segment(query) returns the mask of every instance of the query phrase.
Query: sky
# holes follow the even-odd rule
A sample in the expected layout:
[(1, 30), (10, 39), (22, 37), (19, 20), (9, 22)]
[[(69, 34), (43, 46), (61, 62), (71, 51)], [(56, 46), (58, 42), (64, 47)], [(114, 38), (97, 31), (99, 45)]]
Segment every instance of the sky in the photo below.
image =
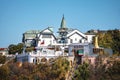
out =
[(22, 36), (24, 32), (31, 30), (42, 30), (48, 27), (53, 27), (54, 32), (56, 33), (58, 30), (58, 29), (60, 26), (63, 14), (64, 14), (65, 19), (67, 27), (70, 28), (78, 29), (80, 31), (84, 33), (89, 30), (94, 29), (106, 30), (113, 29), (120, 29), (120, 0), (0, 0), (0, 47), (7, 47), (11, 44), (17, 44), (22, 42)]

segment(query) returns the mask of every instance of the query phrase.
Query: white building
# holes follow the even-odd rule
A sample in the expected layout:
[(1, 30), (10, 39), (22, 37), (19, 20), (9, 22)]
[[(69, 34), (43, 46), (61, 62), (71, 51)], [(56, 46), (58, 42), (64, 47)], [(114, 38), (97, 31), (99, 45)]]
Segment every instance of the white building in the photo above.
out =
[(67, 28), (66, 24), (64, 23), (66, 23), (64, 17), (65, 16), (63, 16), (60, 27), (58, 31), (59, 35), (57, 36), (54, 35), (53, 28), (51, 27), (49, 27), (45, 29), (40, 31), (41, 30), (34, 30), (28, 31), (23, 34), (23, 41), (27, 47), (34, 46), (34, 47), (39, 46), (37, 47), (42, 46), (57, 45), (64, 45), (62, 44), (68, 45), (72, 43), (83, 43), (87, 42), (92, 43), (92, 38), (96, 35), (92, 34), (85, 34), (76, 29)]
[[(35, 62), (40, 63), (43, 58), (47, 58), (45, 59), (48, 60), (51, 58), (55, 58), (59, 56), (64, 56), (68, 57), (68, 58), (72, 56), (71, 60), (72, 58), (73, 60), (74, 55), (71, 55), (70, 50), (72, 48), (74, 48), (70, 46), (76, 46), (74, 45), (78, 44), (84, 47), (84, 54), (88, 54), (93, 52), (89, 51), (91, 50), (91, 47), (87, 47), (85, 46), (89, 46), (91, 45), (88, 45), (92, 43), (92, 39), (94, 35), (88, 35), (87, 33), (87, 35), (83, 33), (76, 29), (71, 29), (67, 28), (66, 23), (64, 17), (65, 16), (63, 16), (60, 27), (58, 31), (59, 35), (57, 36), (54, 35), (52, 27), (49, 27), (45, 29), (40, 31), (41, 30), (36, 30), (28, 31), (23, 34), (23, 42), (24, 42), (26, 47), (31, 47), (31, 46), (35, 47), (36, 51), (31, 52), (27, 53), (23, 52), (22, 54), (17, 55), (17, 61), (21, 61), (22, 62), (27, 61), (33, 63), (37, 63)], [(65, 51), (66, 47), (68, 51), (69, 50), (70, 51), (65, 53)]]
[(8, 49), (6, 48), (0, 48), (0, 55), (4, 55), (4, 56), (8, 55)]
[(37, 47), (44, 46), (49, 46), (53, 44), (56, 44), (57, 40), (56, 42), (56, 38), (54, 34), (53, 35), (53, 31), (51, 27), (49, 27), (45, 29), (39, 33), (38, 32), (37, 39)]

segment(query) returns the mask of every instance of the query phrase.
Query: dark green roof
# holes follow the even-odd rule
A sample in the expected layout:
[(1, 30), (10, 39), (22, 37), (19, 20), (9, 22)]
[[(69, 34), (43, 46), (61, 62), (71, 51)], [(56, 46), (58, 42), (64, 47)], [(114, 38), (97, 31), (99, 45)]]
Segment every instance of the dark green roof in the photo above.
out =
[(26, 33), (37, 34), (41, 32), (40, 30), (30, 30), (28, 31), (24, 32)]
[(66, 25), (65, 18), (64, 20), (64, 15), (63, 15), (60, 28), (67, 28)]

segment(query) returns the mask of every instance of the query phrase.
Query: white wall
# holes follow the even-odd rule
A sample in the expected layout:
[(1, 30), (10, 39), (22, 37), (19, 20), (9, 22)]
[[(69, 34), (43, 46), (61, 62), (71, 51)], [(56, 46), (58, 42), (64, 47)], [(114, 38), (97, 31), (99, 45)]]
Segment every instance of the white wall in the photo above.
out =
[(84, 38), (76, 33), (74, 34), (73, 35), (69, 37), (68, 42), (69, 45), (71, 43), (71, 39), (72, 39), (72, 43), (80, 43), (80, 39), (82, 44), (85, 40), (86, 39), (82, 39)]
[[(50, 35), (53, 37), (49, 38), (42, 38), (42, 34), (39, 38), (40, 41), (38, 43), (38, 47), (41, 46), (47, 46), (51, 44), (55, 44), (56, 42), (56, 41), (53, 35)], [(44, 40), (44, 44), (40, 44), (43, 42)]]
[(87, 42), (92, 43), (93, 39), (93, 37), (96, 35), (86, 35), (87, 39)]

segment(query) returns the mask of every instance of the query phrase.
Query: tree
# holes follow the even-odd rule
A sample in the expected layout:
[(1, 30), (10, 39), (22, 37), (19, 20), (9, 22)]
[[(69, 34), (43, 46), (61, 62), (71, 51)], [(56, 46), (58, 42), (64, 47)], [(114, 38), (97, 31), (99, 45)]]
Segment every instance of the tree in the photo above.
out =
[(22, 53), (23, 49), (23, 43), (19, 43), (16, 45), (13, 44), (9, 45), (8, 50), (9, 48), (9, 54), (11, 54)]
[(116, 29), (111, 32), (112, 34), (113, 39), (113, 43), (112, 46), (113, 44), (112, 48), (116, 54), (117, 53), (120, 54), (120, 31)]
[(52, 66), (52, 70), (51, 75), (53, 78), (54, 80), (54, 78), (60, 80), (65, 80), (67, 72), (68, 72), (69, 68), (69, 62), (66, 58), (62, 57), (58, 57), (60, 58), (57, 58)]
[(114, 53), (116, 53), (120, 54), (120, 49), (119, 51), (120, 47), (120, 31), (117, 29), (113, 30), (109, 30), (105, 33), (98, 32), (100, 33), (96, 34), (98, 35), (99, 43), (99, 45), (105, 48), (109, 48), (113, 49)]
[(60, 57), (55, 59), (54, 60), (53, 58), (52, 63), (45, 62), (45, 63), (36, 64), (36, 65), (31, 63), (25, 62), (21, 64), (23, 65), (19, 65), (22, 63), (18, 62), (11, 62), (1, 67), (0, 68), (0, 80), (65, 80), (66, 78), (67, 71), (69, 70), (69, 63), (67, 59)]
[(111, 64), (108, 68), (106, 73), (108, 74), (110, 79), (113, 80), (120, 80), (120, 75), (119, 77), (120, 73), (120, 60), (113, 60), (111, 63)]
[(0, 55), (0, 64), (4, 64), (6, 61), (6, 56), (4, 56)]
[(17, 49), (18, 54), (19, 53), (22, 53), (24, 45), (23, 43), (18, 43), (17, 46), (18, 51)]
[(0, 67), (0, 80), (7, 80), (9, 76), (10, 71), (8, 67), (5, 65), (4, 65)]
[(76, 71), (75, 69), (74, 78), (73, 80), (88, 80), (90, 76), (89, 64), (88, 66), (88, 64), (84, 62), (83, 64), (79, 65), (78, 66), (78, 67)]
[(94, 71), (94, 73), (92, 75), (94, 76), (95, 80), (98, 79), (96, 80), (101, 80), (105, 79), (106, 76), (107, 78), (106, 71), (106, 64), (105, 64), (102, 62), (106, 59), (104, 58), (107, 58), (105, 54), (99, 54), (96, 58), (95, 66)]
[(34, 51), (36, 49), (33, 47), (27, 47), (25, 51), (28, 52)]
[(8, 48), (9, 50), (9, 54), (15, 54), (17, 52), (17, 48), (16, 45), (12, 44), (11, 45), (10, 44)]

